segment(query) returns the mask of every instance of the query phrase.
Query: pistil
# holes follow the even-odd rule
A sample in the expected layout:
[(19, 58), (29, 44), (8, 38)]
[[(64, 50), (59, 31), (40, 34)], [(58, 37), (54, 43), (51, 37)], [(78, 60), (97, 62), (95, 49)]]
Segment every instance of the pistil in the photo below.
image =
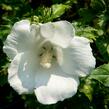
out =
[(44, 68), (45, 68), (49, 69), (52, 65), (53, 55), (53, 51), (51, 47), (43, 47), (43, 50), (41, 51), (43, 51), (40, 55), (40, 65)]

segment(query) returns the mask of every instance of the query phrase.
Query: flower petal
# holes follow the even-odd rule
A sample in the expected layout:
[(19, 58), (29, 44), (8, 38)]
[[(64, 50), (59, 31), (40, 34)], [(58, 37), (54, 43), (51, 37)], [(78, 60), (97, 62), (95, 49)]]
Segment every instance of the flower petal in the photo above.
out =
[[(31, 26), (30, 32), (31, 30), (31, 36), (33, 37), (34, 41), (38, 41), (39, 41), (40, 37), (40, 32), (39, 34), (40, 30), (39, 25), (33, 24)], [(37, 42), (37, 43), (38, 43), (39, 42)]]
[(70, 23), (66, 21), (60, 21), (52, 23), (51, 22), (44, 24), (42, 24), (40, 29), (42, 37), (43, 37), (47, 40), (48, 40), (53, 43), (64, 48), (66, 48), (68, 46), (71, 39), (74, 35), (75, 34), (74, 29)]
[(27, 50), (27, 47), (28, 49), (31, 45), (31, 42), (32, 38), (30, 32), (30, 22), (27, 20), (22, 20), (18, 22), (14, 24), (14, 25), (11, 32), (8, 36), (4, 44), (3, 51), (4, 49), (4, 51), (8, 56), (11, 60), (15, 57), (16, 54), (21, 52)]
[[(68, 74), (66, 75), (60, 68), (56, 67), (53, 67), (55, 68), (51, 70), (51, 75), (48, 70), (48, 73), (46, 72), (45, 71), (46, 75), (49, 75), (47, 79), (49, 81), (46, 81), (46, 84), (43, 84), (38, 87), (36, 87), (35, 92), (37, 98), (40, 103), (45, 104), (53, 104), (59, 101), (62, 101), (67, 98), (72, 97), (77, 91), (77, 87), (78, 89), (79, 82), (78, 78), (69, 76)], [(38, 78), (40, 78), (39, 76)], [(43, 81), (43, 78), (42, 79)]]
[(64, 72), (65, 71), (67, 73), (75, 75), (84, 76), (85, 76), (90, 73), (90, 72), (95, 66), (95, 59), (92, 53), (92, 50), (90, 46), (89, 40), (83, 37), (74, 37), (71, 42), (71, 44), (69, 48), (63, 49), (63, 59), (64, 59), (63, 63), (60, 64), (62, 65), (60, 65)]
[(19, 94), (24, 93), (31, 93), (33, 91), (35, 84), (36, 68), (37, 64), (33, 55), (32, 54), (32, 53), (27, 52), (25, 53), (21, 53), (17, 54), (11, 63), (11, 64), (8, 70), (8, 80), (10, 84)]

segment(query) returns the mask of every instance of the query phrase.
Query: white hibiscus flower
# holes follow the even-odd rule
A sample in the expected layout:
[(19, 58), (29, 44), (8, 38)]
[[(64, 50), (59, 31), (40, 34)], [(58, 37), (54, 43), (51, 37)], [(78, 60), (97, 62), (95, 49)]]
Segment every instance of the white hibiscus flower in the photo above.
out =
[(63, 101), (65, 99), (73, 96), (77, 91), (79, 83), (79, 77), (81, 76), (85, 76), (90, 73), (90, 72), (95, 66), (95, 58), (93, 57), (92, 50), (91, 51), (89, 40), (85, 38), (75, 36), (75, 32), (74, 29), (70, 23), (66, 21), (60, 21), (52, 23), (51, 22), (43, 24), (39, 24), (39, 25), (32, 24), (27, 20), (22, 20), (16, 23), (15, 23), (10, 34), (8, 36), (4, 44), (3, 50), (7, 55), (10, 59), (12, 61), (8, 70), (8, 80), (10, 84), (19, 94), (26, 93), (30, 93), (35, 92), (35, 94), (39, 102), (43, 104), (53, 104), (59, 101)]

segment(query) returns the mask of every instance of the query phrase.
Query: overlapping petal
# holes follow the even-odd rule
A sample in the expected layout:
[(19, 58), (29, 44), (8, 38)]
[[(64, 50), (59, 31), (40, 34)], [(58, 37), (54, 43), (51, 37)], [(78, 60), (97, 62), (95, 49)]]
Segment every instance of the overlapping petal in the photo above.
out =
[(33, 42), (32, 41), (34, 40), (31, 34), (30, 27), (31, 29), (30, 24), (31, 23), (27, 20), (22, 20), (14, 24), (13, 28), (12, 28), (11, 32), (8, 36), (4, 44), (3, 51), (4, 49), (4, 51), (8, 56), (11, 60), (15, 57), (17, 53), (23, 52), (30, 48)]
[(36, 71), (38, 64), (37, 66), (37, 61), (35, 61), (35, 59), (37, 60), (35, 56), (31, 54), (33, 53), (29, 52), (23, 52), (25, 53), (21, 53), (17, 54), (11, 63), (9, 68), (8, 71), (8, 80), (10, 84), (19, 94), (24, 93), (29, 93), (33, 91), (35, 85), (35, 81)]
[(92, 50), (90, 46), (89, 40), (83, 37), (77, 37), (75, 36), (72, 40), (70, 44), (70, 47), (62, 50), (63, 56), (63, 60), (60, 65), (63, 70), (67, 73), (73, 74), (74, 75), (85, 76), (89, 74), (91, 70), (95, 67), (95, 59), (92, 53)]
[[(45, 77), (47, 77), (46, 79), (47, 79), (45, 83), (47, 84), (44, 84), (36, 88), (35, 93), (37, 98), (40, 103), (45, 104), (53, 104), (59, 101), (62, 101), (67, 98), (72, 97), (77, 91), (77, 87), (78, 89), (79, 82), (78, 78), (74, 76), (67, 75), (60, 69), (62, 68), (56, 67), (52, 70), (51, 68), (52, 73), (48, 73), (51, 71), (44, 72), (47, 73), (48, 77), (46, 75)], [(39, 77), (37, 78), (39, 78), (44, 77), (43, 76)]]
[[(40, 102), (43, 104), (51, 104), (55, 103), (59, 101), (63, 101), (66, 98), (72, 97), (77, 91), (77, 90), (79, 83), (78, 78), (72, 76), (71, 78), (70, 75), (66, 75), (57, 64), (53, 65), (52, 68), (48, 69), (48, 70), (43, 68), (37, 63), (38, 61), (37, 57), (36, 57), (28, 52), (24, 52), (26, 53), (20, 53), (17, 55), (16, 55), (11, 64), (8, 70), (9, 75), (8, 76), (8, 80), (10, 84), (19, 94), (26, 93), (30, 93), (34, 91), (35, 88), (35, 93), (39, 102)], [(36, 62), (35, 60), (36, 58)]]
[(71, 40), (75, 33), (74, 29), (70, 23), (66, 21), (57, 21), (59, 22), (51, 23), (51, 22), (44, 24), (41, 25), (40, 30), (42, 37), (43, 37), (47, 40), (48, 40), (52, 43), (62, 47), (62, 48), (66, 48), (69, 44), (70, 40)]

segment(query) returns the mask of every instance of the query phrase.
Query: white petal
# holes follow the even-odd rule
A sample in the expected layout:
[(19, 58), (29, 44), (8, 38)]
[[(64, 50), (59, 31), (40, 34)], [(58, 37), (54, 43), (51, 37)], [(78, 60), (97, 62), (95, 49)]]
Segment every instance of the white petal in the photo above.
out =
[[(59, 101), (63, 101), (65, 99), (73, 96), (77, 91), (77, 90), (79, 83), (78, 78), (74, 77), (74, 78), (70, 76), (65, 74), (60, 68), (55, 67), (55, 68), (51, 70), (51, 75), (49, 70), (48, 73), (45, 71), (45, 74), (49, 76), (45, 76), (46, 80), (44, 83), (45, 84), (43, 84), (38, 87), (36, 87), (35, 93), (39, 102), (43, 104), (53, 104)], [(42, 77), (42, 81), (45, 79), (41, 76)], [(39, 76), (38, 78), (40, 78)]]
[(95, 59), (92, 53), (92, 50), (90, 46), (89, 40), (85, 38), (81, 37), (74, 37), (71, 42), (71, 44), (69, 48), (63, 49), (63, 58), (64, 60), (62, 64), (61, 62), (61, 67), (63, 70), (64, 71), (67, 73), (75, 75), (84, 76), (85, 76), (90, 73), (90, 72), (95, 66)]
[(75, 34), (74, 29), (70, 23), (66, 21), (57, 21), (59, 22), (49, 23), (51, 22), (44, 24), (42, 24), (40, 29), (42, 37), (43, 37), (47, 40), (48, 40), (53, 43), (64, 48), (66, 48), (68, 46), (71, 39), (74, 35)]
[(33, 56), (33, 55), (28, 52), (24, 53), (21, 53), (17, 54), (11, 63), (11, 64), (8, 70), (8, 80), (10, 84), (19, 94), (24, 93), (31, 93), (33, 91), (35, 84), (36, 69), (37, 63), (34, 62), (36, 62), (34, 57)]
[(14, 25), (11, 32), (8, 36), (4, 44), (4, 45), (3, 49), (6, 54), (7, 54), (9, 58), (13, 59), (17, 53), (19, 53), (23, 51), (26, 51), (30, 46), (32, 38), (30, 32), (30, 22), (27, 20), (22, 20), (18, 22), (14, 24)]
[(62, 65), (63, 61), (64, 61), (62, 48), (57, 46), (56, 48), (55, 46), (56, 54), (56, 58), (59, 65)]
[(16, 56), (17, 52), (17, 50), (13, 47), (9, 46), (6, 44), (3, 48), (3, 50), (7, 55), (10, 59), (11, 60)]
[(39, 28), (40, 30), (39, 25), (33, 24), (31, 26), (31, 35), (35, 41), (41, 40), (40, 39), (40, 33), (38, 32), (40, 32)]

